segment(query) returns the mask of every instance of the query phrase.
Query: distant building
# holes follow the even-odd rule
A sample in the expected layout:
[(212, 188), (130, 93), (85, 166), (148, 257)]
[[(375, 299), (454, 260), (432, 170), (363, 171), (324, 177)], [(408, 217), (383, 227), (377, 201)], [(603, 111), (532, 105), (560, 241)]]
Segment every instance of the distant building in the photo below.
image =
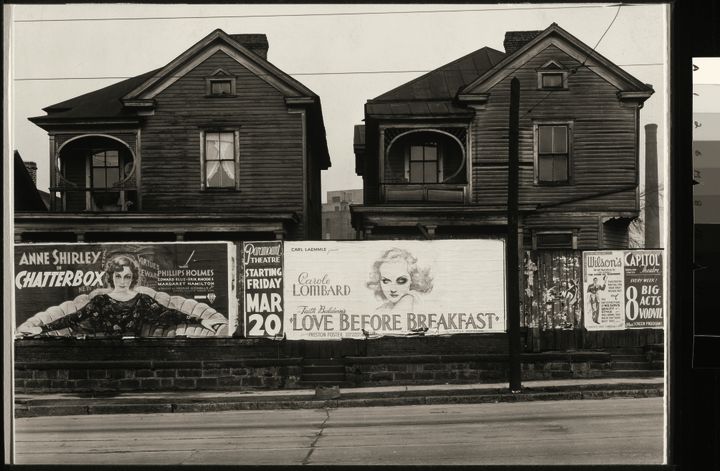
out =
[(350, 204), (362, 204), (363, 200), (363, 189), (354, 189), (348, 190), (331, 191), (327, 192), (327, 203), (322, 204), (322, 223), (323, 239), (328, 240), (352, 240), (356, 239), (356, 233), (351, 224)]

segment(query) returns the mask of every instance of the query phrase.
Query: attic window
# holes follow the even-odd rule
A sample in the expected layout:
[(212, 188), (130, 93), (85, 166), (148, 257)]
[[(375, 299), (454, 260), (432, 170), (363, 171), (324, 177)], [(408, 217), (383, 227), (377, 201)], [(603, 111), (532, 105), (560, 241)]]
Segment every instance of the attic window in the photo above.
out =
[(550, 61), (538, 69), (538, 89), (553, 90), (558, 90), (567, 89), (567, 71), (562, 68), (556, 61)]
[(210, 76), (211, 77), (206, 78), (206, 95), (212, 97), (222, 97), (235, 96), (236, 93), (235, 86), (236, 79), (222, 69), (219, 69)]

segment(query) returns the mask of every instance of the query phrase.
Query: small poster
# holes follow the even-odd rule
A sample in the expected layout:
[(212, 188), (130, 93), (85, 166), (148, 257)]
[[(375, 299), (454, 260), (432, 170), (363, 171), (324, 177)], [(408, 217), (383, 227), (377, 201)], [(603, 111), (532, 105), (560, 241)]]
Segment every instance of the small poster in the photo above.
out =
[(584, 312), (584, 325), (587, 330), (616, 330), (625, 328), (624, 311), (624, 276), (622, 251), (595, 251), (583, 253), (583, 272)]
[(664, 328), (663, 266), (661, 250), (618, 250), (616, 251), (589, 251), (583, 253), (583, 288), (585, 304), (584, 323), (587, 330), (612, 330), (646, 328)]
[(275, 338), (283, 335), (283, 318), (284, 314), (283, 291), (283, 241), (258, 241), (256, 242), (243, 242), (242, 246), (243, 274), (242, 280), (243, 286), (243, 316), (244, 336), (251, 338), (266, 337)]

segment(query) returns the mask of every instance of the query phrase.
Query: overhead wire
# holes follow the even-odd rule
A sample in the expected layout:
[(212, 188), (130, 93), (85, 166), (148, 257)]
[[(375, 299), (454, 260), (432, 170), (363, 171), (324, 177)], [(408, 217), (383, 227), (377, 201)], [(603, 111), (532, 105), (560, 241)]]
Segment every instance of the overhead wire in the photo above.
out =
[[(581, 64), (577, 67), (573, 68), (572, 73), (576, 73), (579, 69), (583, 67), (587, 67), (586, 63), (589, 58), (591, 54), (595, 52), (600, 43), (611, 29), (615, 22), (623, 5), (622, 4), (618, 4), (616, 13), (612, 20), (607, 27), (590, 52), (588, 52), (585, 58)], [(557, 90), (550, 90), (546, 95), (528, 109), (521, 117), (522, 118), (528, 115), (538, 106)]]
[[(292, 72), (287, 74), (293, 76), (311, 76), (334, 75), (362, 75), (385, 74), (422, 73), (432, 72), (434, 68), (429, 70), (380, 70), (374, 71), (370, 70), (348, 71), (307, 72)], [(16, 81), (40, 81), (63, 80), (122, 80), (132, 78), (134, 76), (99, 76), (89, 77), (23, 77), (13, 79)], [(654, 63), (617, 64), (618, 66), (625, 67), (654, 66), (660, 66), (664, 65), (661, 61)], [(477, 69), (452, 69), (460, 72), (465, 71), (475, 72)], [(512, 71), (521, 70), (527, 70), (526, 66), (508, 69)]]
[(213, 15), (161, 16), (133, 17), (104, 17), (82, 18), (58, 18), (36, 19), (15, 19), (14, 23), (73, 22), (96, 21), (117, 21), (174, 20), (203, 19), (232, 19), (255, 18), (277, 18), (345, 16), (361, 16), (384, 15), (409, 14), (450, 13), (495, 12), (513, 11), (540, 10), (586, 9), (595, 8), (606, 8), (606, 5), (565, 5), (563, 6), (537, 6), (498, 8), (456, 9), (417, 10), (395, 11), (382, 11), (309, 13), (284, 13), (221, 15)]

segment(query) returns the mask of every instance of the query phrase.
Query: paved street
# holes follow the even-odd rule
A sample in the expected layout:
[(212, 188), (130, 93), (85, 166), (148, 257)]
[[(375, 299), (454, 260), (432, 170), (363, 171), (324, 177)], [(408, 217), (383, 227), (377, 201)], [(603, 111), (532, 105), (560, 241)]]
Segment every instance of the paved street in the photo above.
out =
[(574, 464), (661, 463), (663, 458), (663, 404), (660, 398), (482, 404), (405, 406), (316, 410), (282, 410), (130, 415), (97, 415), (16, 419), (16, 464), (237, 464), (254, 465), (413, 464), (436, 465), (487, 464)]

